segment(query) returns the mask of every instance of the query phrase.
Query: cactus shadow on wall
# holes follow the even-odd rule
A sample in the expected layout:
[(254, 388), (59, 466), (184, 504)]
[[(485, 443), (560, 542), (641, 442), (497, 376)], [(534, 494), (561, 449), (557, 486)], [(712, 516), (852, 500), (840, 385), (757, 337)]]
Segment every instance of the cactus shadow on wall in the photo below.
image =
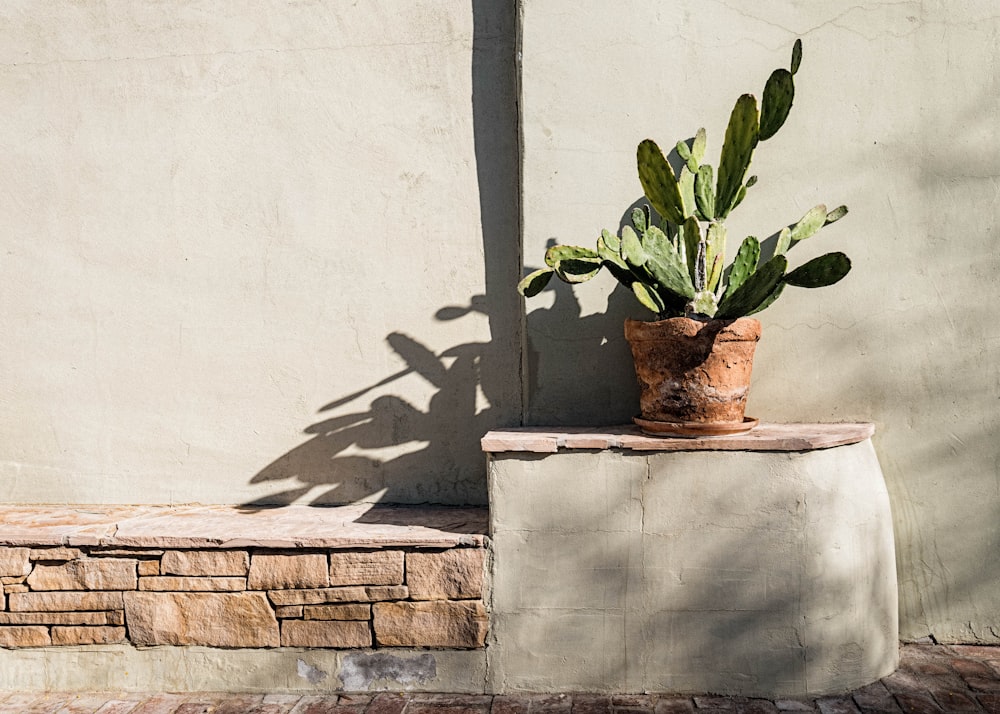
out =
[[(294, 502), (327, 505), (376, 500), (388, 503), (434, 503), (458, 505), (486, 503), (485, 482), (479, 438), (494, 425), (497, 415), (493, 404), (503, 403), (503, 382), (480, 378), (480, 366), (492, 345), (488, 342), (468, 342), (436, 353), (413, 336), (394, 331), (384, 338), (390, 348), (405, 364), (404, 369), (334, 400), (318, 409), (323, 418), (303, 429), (310, 439), (271, 462), (252, 478), (251, 484), (272, 484), (282, 489), (243, 505), (250, 507), (286, 505)], [(435, 390), (423, 409), (386, 390), (401, 380), (422, 380)], [(439, 320), (460, 319), (471, 313), (484, 313), (482, 295), (465, 306), (446, 307), (436, 313)], [(367, 398), (367, 407), (357, 406)]]
[[(527, 391), (526, 424), (542, 426), (587, 425), (603, 426), (630, 423), (637, 410), (638, 392), (630, 349), (624, 337), (624, 321), (628, 318), (647, 320), (652, 314), (639, 304), (630, 290), (606, 275), (601, 275), (591, 284), (572, 286), (553, 279), (542, 295), (553, 294), (555, 298), (550, 307), (535, 307), (529, 300), (527, 318)], [(588, 298), (608, 297), (603, 311), (585, 315), (576, 291)], [(619, 235), (623, 226), (631, 224), (632, 209), (648, 206), (647, 198), (640, 196), (622, 212), (617, 226)], [(547, 246), (574, 241), (560, 237), (549, 239)], [(527, 268), (526, 275), (536, 268)]]
[[(467, 342), (436, 352), (415, 336), (397, 330), (384, 337), (391, 351), (406, 364), (402, 370), (331, 401), (319, 410), (321, 418), (304, 429), (308, 440), (274, 460), (252, 478), (252, 484), (271, 484), (276, 490), (245, 505), (261, 507), (300, 503), (324, 505), (366, 501), (393, 503), (486, 504), (485, 461), (478, 442), (485, 430), (516, 424), (520, 418), (520, 299), (514, 288), (519, 267), (519, 169), (515, 46), (516, 4), (509, 0), (471, 0), (473, 31), (471, 59), (471, 106), (482, 237), (484, 294), (473, 297), (467, 305), (441, 308), (436, 315), (439, 321), (488, 319), (490, 341)], [(430, 387), (433, 393), (421, 408), (390, 391), (405, 379), (407, 395)], [(442, 266), (442, 281), (447, 279), (447, 266)]]

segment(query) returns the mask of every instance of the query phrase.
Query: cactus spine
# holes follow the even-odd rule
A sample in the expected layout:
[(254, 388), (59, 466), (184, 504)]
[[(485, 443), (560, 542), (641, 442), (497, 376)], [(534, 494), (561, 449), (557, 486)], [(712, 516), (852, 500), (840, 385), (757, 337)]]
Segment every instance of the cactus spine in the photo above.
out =
[(553, 275), (570, 284), (590, 280), (604, 267), (640, 301), (660, 318), (683, 315), (700, 319), (731, 319), (760, 312), (774, 302), (788, 286), (815, 288), (834, 284), (850, 272), (851, 262), (842, 252), (827, 253), (788, 273), (788, 250), (848, 214), (846, 205), (830, 211), (822, 204), (811, 209), (797, 222), (779, 230), (771, 258), (761, 264), (761, 243), (753, 236), (745, 237), (730, 268), (725, 271), (726, 234), (725, 219), (743, 200), (758, 178), (747, 174), (758, 143), (773, 138), (788, 118), (795, 95), (794, 77), (802, 61), (801, 40), (795, 40), (789, 68), (774, 69), (765, 85), (760, 105), (752, 94), (743, 94), (735, 104), (728, 123), (717, 169), (704, 162), (707, 140), (705, 129), (699, 129), (693, 138), (674, 144), (680, 167), (676, 172), (653, 139), (641, 141), (636, 152), (638, 176), (648, 204), (634, 209), (619, 235), (602, 230), (595, 250), (575, 246), (555, 245), (545, 253), (546, 267), (523, 277), (517, 289), (528, 298), (543, 290)]

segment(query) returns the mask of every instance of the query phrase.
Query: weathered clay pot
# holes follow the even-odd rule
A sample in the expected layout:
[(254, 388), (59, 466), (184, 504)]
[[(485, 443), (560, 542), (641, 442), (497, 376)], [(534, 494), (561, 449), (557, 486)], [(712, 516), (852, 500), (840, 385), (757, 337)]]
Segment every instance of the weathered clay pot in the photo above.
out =
[(681, 317), (654, 322), (626, 320), (625, 335), (631, 347), (640, 388), (640, 411), (643, 419), (658, 422), (708, 424), (743, 424), (754, 353), (762, 329), (758, 320), (746, 317), (733, 320), (712, 320), (703, 322)]

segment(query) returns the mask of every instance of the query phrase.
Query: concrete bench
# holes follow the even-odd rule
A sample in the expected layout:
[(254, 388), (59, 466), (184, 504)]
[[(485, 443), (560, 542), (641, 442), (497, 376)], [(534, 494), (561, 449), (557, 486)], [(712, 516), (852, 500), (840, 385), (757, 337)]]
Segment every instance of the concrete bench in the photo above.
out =
[(493, 563), (490, 670), (494, 691), (702, 692), (767, 697), (818, 695), (852, 690), (893, 672), (898, 660), (897, 592), (892, 524), (887, 491), (871, 441), (871, 424), (763, 424), (745, 435), (689, 439), (647, 437), (631, 426), (609, 429), (520, 429), (490, 432), (482, 442), (488, 455)]
[(64, 689), (298, 691), (379, 687), (481, 692), (485, 687), (486, 610), (484, 599), (487, 509), (475, 508), (362, 506), (251, 509), (221, 506), (0, 506), (0, 648), (0, 688)]

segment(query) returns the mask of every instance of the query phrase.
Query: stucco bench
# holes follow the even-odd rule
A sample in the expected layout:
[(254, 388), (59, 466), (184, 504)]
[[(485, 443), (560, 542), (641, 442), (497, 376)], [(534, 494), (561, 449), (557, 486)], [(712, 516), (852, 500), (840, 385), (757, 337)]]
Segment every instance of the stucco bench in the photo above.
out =
[(0, 687), (6, 688), (215, 689), (264, 690), (365, 689), (377, 680), (385, 685), (482, 692), (487, 622), (484, 595), (487, 513), (485, 508), (401, 507), (363, 504), (337, 507), (286, 506), (267, 510), (224, 506), (0, 506)]
[(818, 695), (855, 689), (890, 673), (898, 662), (897, 592), (891, 515), (885, 483), (870, 439), (872, 424), (762, 424), (748, 434), (690, 439), (647, 437), (631, 426), (606, 429), (530, 428), (490, 432), (482, 441), (488, 455), (493, 577), (490, 671), (495, 691), (661, 691), (706, 692), (769, 697)]

